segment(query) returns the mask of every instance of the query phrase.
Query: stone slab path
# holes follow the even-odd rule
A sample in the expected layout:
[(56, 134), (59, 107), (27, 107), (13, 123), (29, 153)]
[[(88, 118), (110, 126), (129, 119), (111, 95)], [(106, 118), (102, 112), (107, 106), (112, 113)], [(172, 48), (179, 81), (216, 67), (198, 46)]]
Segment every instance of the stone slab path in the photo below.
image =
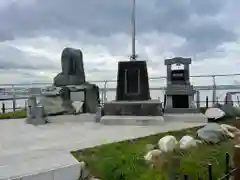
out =
[(204, 125), (204, 123), (167, 122), (162, 125), (156, 126), (112, 126), (102, 125), (94, 122), (94, 116), (89, 114), (86, 114), (78, 116), (72, 116), (68, 115), (53, 117), (48, 117), (52, 123), (46, 124), (48, 125), (36, 126), (30, 125), (25, 123), (24, 119), (20, 119), (0, 120), (0, 158), (3, 157), (28, 153), (36, 153), (39, 151), (72, 151), (86, 148), (108, 143), (134, 138), (142, 137), (157, 133), (177, 130)]

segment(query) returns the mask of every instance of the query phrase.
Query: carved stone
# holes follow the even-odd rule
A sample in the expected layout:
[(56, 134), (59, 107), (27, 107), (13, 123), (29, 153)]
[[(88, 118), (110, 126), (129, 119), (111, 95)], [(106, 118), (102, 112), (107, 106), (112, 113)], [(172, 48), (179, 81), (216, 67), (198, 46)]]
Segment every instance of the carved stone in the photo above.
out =
[(118, 63), (117, 91), (116, 94), (116, 101), (106, 102), (104, 104), (103, 110), (104, 116), (101, 117), (100, 123), (107, 125), (115, 124), (116, 125), (155, 125), (163, 123), (162, 110), (162, 103), (158, 100), (151, 100), (150, 96), (148, 76), (147, 65), (146, 61), (133, 61), (122, 61)]
[(66, 47), (62, 52), (61, 61), (62, 68), (62, 72), (57, 75), (54, 79), (54, 84), (57, 88), (58, 87), (69, 85), (80, 85), (84, 83), (85, 83), (85, 75), (83, 61), (83, 56), (81, 50), (77, 49), (70, 48)]
[[(166, 98), (165, 110), (163, 111), (166, 113), (188, 113), (199, 112), (199, 111), (194, 104), (194, 95), (196, 91), (195, 91), (193, 87), (190, 83), (189, 76), (189, 66), (191, 63), (191, 59), (189, 58), (176, 57), (174, 58), (165, 60), (165, 65), (167, 65), (167, 86), (165, 94)], [(183, 65), (184, 69), (180, 69), (172, 70), (172, 65), (174, 64), (179, 65)]]
[(117, 101), (142, 101), (149, 100), (150, 98), (149, 84), (148, 77), (147, 66), (146, 61), (123, 61), (118, 63), (117, 91), (116, 98)]

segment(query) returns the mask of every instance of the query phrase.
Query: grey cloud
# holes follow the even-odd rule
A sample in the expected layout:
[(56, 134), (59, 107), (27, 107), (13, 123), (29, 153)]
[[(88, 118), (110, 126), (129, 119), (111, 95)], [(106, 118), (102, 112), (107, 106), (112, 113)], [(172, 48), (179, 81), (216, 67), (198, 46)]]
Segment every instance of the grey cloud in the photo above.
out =
[(52, 63), (50, 63), (50, 60), (44, 57), (36, 56), (26, 53), (14, 47), (0, 44), (0, 69), (8, 70), (11, 69), (15, 69), (36, 70), (45, 69), (43, 70), (55, 69), (59, 69), (59, 68), (58, 64)]
[(195, 55), (199, 53), (215, 53), (216, 48), (223, 42), (233, 41), (237, 40), (237, 36), (233, 33), (226, 30), (218, 24), (214, 23), (206, 23), (201, 26), (195, 26), (189, 27), (188, 34), (185, 34), (186, 42), (185, 46), (180, 47), (176, 52), (181, 52), (187, 55)]
[[(0, 18), (2, 29), (0, 29), (0, 40), (12, 39), (21, 36), (33, 36), (39, 33), (46, 33), (50, 31), (58, 31), (63, 35), (73, 39), (78, 30), (83, 30), (96, 36), (108, 36), (119, 32), (130, 33), (130, 24), (131, 0), (112, 1), (114, 0), (89, 0), (85, 1), (73, 0), (68, 1), (64, 0), (37, 0), (36, 3), (25, 7), (19, 6), (20, 0), (0, 12)], [(235, 37), (234, 33), (223, 28), (221, 24), (217, 20), (213, 21), (209, 24), (202, 24), (196, 27), (191, 21), (191, 17), (194, 15), (201, 17), (213, 17), (218, 15), (227, 2), (223, 0), (188, 0), (184, 1), (174, 0), (137, 0), (137, 21), (138, 33), (148, 32), (156, 30), (160, 32), (170, 32), (187, 39), (188, 41), (185, 47), (186, 51), (190, 51), (201, 52), (207, 49), (213, 49), (219, 44), (226, 41), (232, 41)]]

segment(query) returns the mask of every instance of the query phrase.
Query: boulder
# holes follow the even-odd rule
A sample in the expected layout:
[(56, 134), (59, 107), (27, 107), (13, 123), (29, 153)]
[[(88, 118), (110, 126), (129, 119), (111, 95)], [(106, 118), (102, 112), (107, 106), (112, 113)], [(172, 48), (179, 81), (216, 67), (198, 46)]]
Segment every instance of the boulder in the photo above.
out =
[(193, 137), (186, 135), (187, 136), (183, 136), (179, 142), (180, 149), (186, 149), (192, 147), (196, 147), (198, 142), (198, 141), (193, 138)]
[(208, 108), (205, 113), (205, 116), (209, 119), (211, 119), (216, 120), (224, 117), (225, 116), (225, 112), (219, 108)]
[(239, 135), (240, 135), (240, 130), (237, 128), (233, 126), (226, 124), (221, 124), (220, 126), (223, 130), (226, 136), (227, 135), (229, 137), (234, 138)]
[(200, 139), (205, 141), (206, 142), (215, 144), (220, 142), (222, 140), (226, 139), (225, 133), (224, 132), (220, 125), (216, 123), (208, 123), (208, 124), (201, 128), (197, 131), (197, 134)]
[(168, 135), (166, 136), (165, 136), (159, 140), (158, 145), (160, 150), (164, 152), (171, 152), (178, 147), (178, 142), (174, 136)]
[(152, 167), (161, 165), (163, 161), (162, 160), (163, 156), (162, 155), (162, 151), (158, 149), (156, 149), (149, 151), (144, 157), (144, 158), (147, 163), (148, 164), (152, 166)]

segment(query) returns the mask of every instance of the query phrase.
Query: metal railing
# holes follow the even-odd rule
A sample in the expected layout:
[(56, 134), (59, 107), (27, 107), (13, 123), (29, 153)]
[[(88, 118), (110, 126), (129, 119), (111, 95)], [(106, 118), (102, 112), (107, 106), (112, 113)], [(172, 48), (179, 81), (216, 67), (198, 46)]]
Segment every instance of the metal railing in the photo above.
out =
[[(28, 97), (28, 89), (32, 87), (37, 87), (42, 88), (43, 91), (46, 87), (52, 86), (52, 83), (48, 82), (46, 83), (42, 82), (44, 83), (39, 83), (17, 84), (0, 84), (0, 101), (10, 100), (15, 101), (18, 99), (27, 99)], [(240, 90), (240, 84), (216, 84), (216, 80), (214, 80), (218, 77), (227, 77), (240, 76), (240, 74), (214, 74), (210, 75), (194, 75), (189, 77), (194, 78), (211, 78), (212, 80), (212, 84), (208, 85), (201, 86), (197, 85), (194, 86), (195, 90), (202, 91), (212, 91), (212, 98), (211, 102), (216, 102), (217, 100), (217, 95), (216, 91), (229, 90), (229, 91), (234, 90)], [(99, 86), (101, 101), (103, 103), (108, 100), (108, 93), (111, 92), (115, 92), (116, 90), (116, 80), (99, 80), (97, 81), (91, 81), (89, 82), (94, 83)], [(157, 77), (153, 77), (149, 78), (150, 85), (150, 89), (151, 91), (155, 91), (164, 92), (166, 87), (162, 86), (161, 87), (159, 83), (155, 83), (155, 87), (151, 85), (151, 81), (156, 80), (162, 80), (166, 79), (166, 76), (161, 76)], [(112, 86), (115, 82), (114, 86), (111, 87), (110, 83)]]

